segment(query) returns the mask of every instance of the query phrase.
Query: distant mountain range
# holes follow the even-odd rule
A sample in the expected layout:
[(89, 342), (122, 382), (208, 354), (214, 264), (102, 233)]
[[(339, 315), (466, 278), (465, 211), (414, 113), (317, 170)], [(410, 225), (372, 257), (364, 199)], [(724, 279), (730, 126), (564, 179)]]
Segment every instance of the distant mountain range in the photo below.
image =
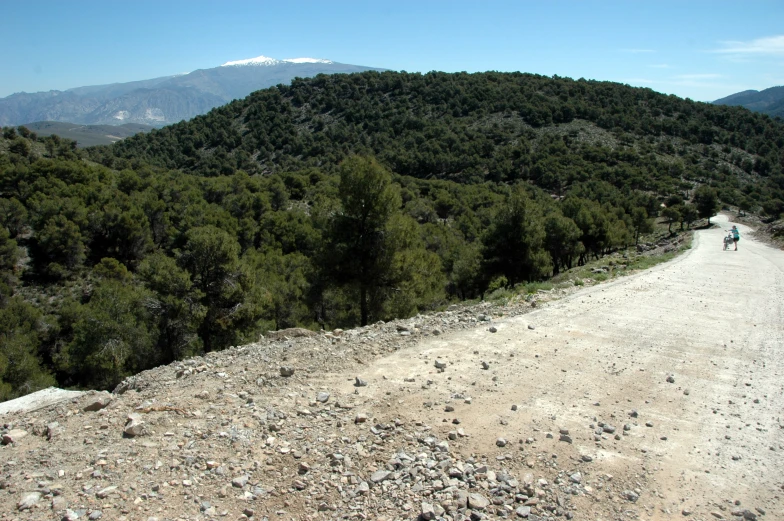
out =
[(80, 87), (66, 90), (32, 93), (16, 93), (0, 99), (0, 126), (12, 126), (44, 121), (89, 125), (121, 125), (129, 123), (149, 125), (158, 127), (192, 118), (235, 99), (242, 99), (252, 92), (282, 83), (287, 84), (296, 77), (310, 77), (321, 74), (350, 73), (383, 69), (339, 63), (324, 59), (298, 58), (283, 60), (260, 56), (256, 58), (228, 62), (219, 67), (196, 70), (191, 73), (117, 84)]
[(750, 90), (739, 92), (713, 102), (713, 104), (735, 106), (742, 106), (756, 112), (764, 113), (774, 117), (778, 116), (784, 118), (784, 86), (776, 86), (760, 91)]

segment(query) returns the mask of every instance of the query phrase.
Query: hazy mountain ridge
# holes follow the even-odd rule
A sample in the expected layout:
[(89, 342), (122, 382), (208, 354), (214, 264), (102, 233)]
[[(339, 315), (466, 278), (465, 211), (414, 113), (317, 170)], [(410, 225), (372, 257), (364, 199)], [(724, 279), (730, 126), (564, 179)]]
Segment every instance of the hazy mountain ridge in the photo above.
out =
[(241, 99), (254, 91), (282, 83), (288, 83), (296, 77), (309, 77), (319, 74), (350, 73), (381, 69), (324, 61), (275, 61), (263, 65), (227, 66), (196, 70), (191, 73), (130, 82), (80, 87), (66, 90), (31, 93), (17, 93), (0, 99), (0, 126), (20, 125), (32, 121), (54, 121), (93, 125), (120, 125), (126, 123), (136, 123), (160, 126), (189, 119), (235, 99)]
[(784, 86), (776, 86), (761, 91), (751, 90), (742, 91), (712, 102), (714, 104), (718, 105), (741, 106), (753, 111), (767, 114), (773, 117), (784, 117)]

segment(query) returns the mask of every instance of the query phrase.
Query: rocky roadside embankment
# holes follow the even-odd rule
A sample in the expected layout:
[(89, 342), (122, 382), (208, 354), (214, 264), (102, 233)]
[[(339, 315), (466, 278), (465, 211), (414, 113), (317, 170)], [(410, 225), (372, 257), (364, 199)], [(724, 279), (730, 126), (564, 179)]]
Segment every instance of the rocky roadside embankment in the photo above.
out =
[[(318, 334), (296, 329), (274, 333), (260, 343), (211, 354), (142, 373), (124, 381), (114, 393), (92, 393), (29, 413), (17, 412), (3, 416), (3, 460), (0, 478), (0, 519), (197, 519), (246, 518), (325, 519), (329, 518), (394, 519), (463, 519), (574, 517), (573, 496), (583, 493), (581, 471), (569, 472), (550, 466), (550, 455), (529, 453), (527, 471), (510, 474), (504, 457), (466, 456), (455, 450), (466, 435), (458, 426), (444, 438), (434, 435), (430, 426), (411, 418), (390, 418), (382, 405), (363, 402), (359, 393), (367, 383), (359, 376), (354, 381), (356, 395), (312, 388), (311, 375), (355, 369), (358, 375), (366, 361), (417, 343), (420, 337), (489, 325), (494, 318), (527, 313), (538, 300), (520, 300), (509, 305), (456, 306), (445, 312), (351, 330)], [(518, 441), (498, 439), (496, 445), (519, 453)], [(546, 301), (556, 292), (542, 292), (538, 303)], [(634, 498), (633, 489), (622, 492)]]

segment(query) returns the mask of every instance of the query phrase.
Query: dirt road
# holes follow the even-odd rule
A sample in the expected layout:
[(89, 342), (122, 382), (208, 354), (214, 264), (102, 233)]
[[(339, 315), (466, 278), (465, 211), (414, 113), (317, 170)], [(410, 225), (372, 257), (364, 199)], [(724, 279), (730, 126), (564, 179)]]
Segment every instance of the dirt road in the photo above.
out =
[[(687, 515), (692, 519), (732, 519), (745, 510), (748, 518), (784, 519), (784, 494), (783, 337), (784, 253), (749, 238), (748, 229), (741, 225), (740, 251), (722, 251), (723, 228), (730, 228), (725, 216), (712, 219), (722, 227), (698, 232), (691, 250), (675, 260), (646, 272), (581, 291), (524, 316), (493, 321), (495, 334), (486, 327), (427, 338), (415, 346), (377, 360), (363, 373), (370, 383), (360, 391), (368, 403), (386, 403), (389, 412), (440, 427), (443, 434), (460, 427), (470, 436), (461, 444), (464, 453), (501, 454), (520, 448), (522, 462), (546, 451), (565, 470), (581, 469), (590, 493), (584, 499), (582, 512), (611, 506), (619, 513), (633, 506), (640, 519), (675, 519)], [(636, 484), (633, 504), (606, 485), (616, 475)], [(352, 392), (349, 373), (324, 379), (323, 385)], [(559, 441), (559, 429), (566, 429), (573, 443)], [(442, 373), (433, 365), (437, 359), (448, 364)], [(499, 436), (510, 442), (505, 448), (495, 446)]]

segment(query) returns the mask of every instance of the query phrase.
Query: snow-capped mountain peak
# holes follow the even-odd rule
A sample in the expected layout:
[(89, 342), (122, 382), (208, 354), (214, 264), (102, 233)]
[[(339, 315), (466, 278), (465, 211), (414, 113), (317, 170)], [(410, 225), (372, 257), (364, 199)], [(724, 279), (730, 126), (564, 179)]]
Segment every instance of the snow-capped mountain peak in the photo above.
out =
[(233, 61), (228, 61), (220, 66), (236, 66), (259, 65), (276, 65), (282, 62), (279, 60), (261, 55), (257, 57), (253, 58), (246, 59)]
[(305, 63), (332, 64), (331, 60), (304, 57), (300, 58), (295, 58), (280, 60), (262, 55), (254, 58), (232, 61), (228, 61), (220, 66), (266, 66), (277, 65), (282, 63), (305, 64)]
[(291, 63), (316, 63), (329, 64), (334, 63), (330, 60), (324, 59), (312, 58), (302, 57), (304, 58), (299, 58), (285, 59), (281, 61)]

